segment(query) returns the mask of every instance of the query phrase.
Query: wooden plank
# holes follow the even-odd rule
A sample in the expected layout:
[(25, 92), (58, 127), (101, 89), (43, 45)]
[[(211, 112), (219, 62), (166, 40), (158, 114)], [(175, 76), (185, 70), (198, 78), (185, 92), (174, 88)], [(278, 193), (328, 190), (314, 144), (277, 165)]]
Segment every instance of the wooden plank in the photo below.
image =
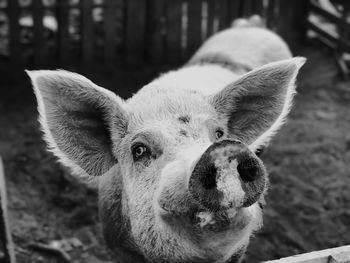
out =
[(20, 9), (18, 3), (18, 1), (9, 1), (8, 4), (8, 10), (9, 26), (10, 30), (9, 35), (9, 43), (11, 70), (12, 72), (16, 72), (17, 74), (21, 69), (22, 71), (23, 63), (23, 59), (21, 55), (20, 30), (19, 19)]
[(202, 0), (187, 0), (188, 6), (188, 18), (187, 39), (187, 51), (186, 53), (188, 58), (193, 55), (196, 49), (200, 46), (201, 42), (201, 34), (202, 4)]
[[(268, 261), (265, 263), (327, 263), (332, 262), (331, 259), (332, 257), (336, 259), (339, 258), (344, 257), (344, 255), (350, 256), (349, 255), (350, 249), (350, 245), (346, 246), (344, 246), (333, 248), (318, 251), (314, 251), (309, 253), (301, 254), (276, 260)], [(346, 263), (350, 261), (350, 258), (347, 258), (347, 261), (341, 262), (338, 263)]]
[(93, 30), (94, 26), (92, 14), (92, 8), (93, 4), (92, 0), (81, 0), (80, 6), (81, 10), (81, 33), (82, 55), (82, 69), (86, 72), (87, 72), (91, 71), (93, 65), (94, 49), (94, 34)]
[(343, 28), (350, 30), (350, 24), (343, 19), (342, 19), (339, 17), (335, 16), (335, 15), (330, 13), (319, 6), (312, 1), (311, 0), (309, 6), (309, 10), (310, 12), (314, 12), (317, 14), (322, 16), (331, 22), (332, 22)]
[(268, 4), (266, 14), (266, 19), (267, 27), (273, 30), (275, 29), (275, 18), (276, 14), (275, 12), (277, 4), (277, 0), (268, 0)]
[(118, 0), (113, 0), (115, 1), (105, 1), (104, 16), (104, 56), (105, 66), (109, 69), (111, 69), (114, 65), (115, 67), (116, 57), (116, 39), (117, 29), (116, 25), (117, 21), (115, 16), (117, 7), (119, 6)]
[(127, 65), (132, 65), (134, 66), (143, 64), (144, 60), (145, 44), (145, 34), (146, 12), (146, 0), (127, 0), (126, 3), (126, 26), (125, 51), (126, 57), (125, 61)]
[(165, 0), (152, 0), (148, 2), (147, 9), (147, 24), (146, 33), (147, 31), (146, 38), (146, 52), (149, 59), (151, 63), (155, 64), (159, 64), (164, 62), (165, 47), (165, 33), (166, 23), (165, 18), (166, 14), (165, 9)]
[(207, 29), (207, 37), (208, 37), (215, 33), (214, 26), (215, 17), (218, 15), (218, 11), (217, 2), (216, 0), (207, 0), (207, 4), (208, 8), (207, 7), (208, 12)]
[(305, 41), (306, 37), (306, 23), (308, 12), (308, 1), (302, 0), (287, 1), (279, 0), (278, 4), (279, 8), (278, 16), (275, 21), (277, 29), (277, 33), (281, 35), (289, 44), (292, 49), (299, 43)]
[(61, 67), (65, 68), (66, 66), (70, 64), (69, 53), (69, 48), (70, 44), (69, 33), (69, 0), (62, 0), (58, 1), (58, 15), (57, 13), (58, 19), (58, 41), (59, 59)]
[(336, 37), (331, 35), (327, 32), (320, 28), (312, 22), (308, 21), (307, 23), (307, 27), (312, 30), (319, 34), (319, 35), (327, 40), (332, 42), (336, 44), (336, 47), (342, 51), (350, 52), (350, 44), (346, 41), (340, 38), (336, 38)]
[(16, 263), (14, 251), (14, 247), (11, 234), (10, 231), (10, 227), (8, 219), (7, 208), (7, 201), (6, 188), (4, 170), (2, 160), (0, 157), (0, 237), (2, 237), (4, 244), (4, 263)]
[(218, 1), (219, 7), (219, 14), (218, 12), (219, 18), (219, 28), (220, 30), (224, 29), (228, 27), (230, 23), (229, 19), (229, 15), (228, 2), (224, 0), (222, 1)]
[(44, 31), (43, 21), (44, 11), (42, 0), (33, 0), (33, 11), (34, 17), (33, 15), (34, 25), (34, 65), (37, 69), (38, 68), (43, 66), (43, 62), (44, 42), (45, 44), (43, 35)]
[(350, 248), (348, 251), (335, 254), (332, 254), (330, 257), (329, 263), (349, 263), (350, 261)]
[(242, 16), (241, 12), (241, 8), (242, 2), (241, 0), (229, 0), (228, 2), (229, 18), (228, 18), (231, 24), (235, 19), (236, 19)]
[(263, 15), (264, 13), (263, 0), (253, 0), (253, 10), (252, 14), (256, 14)]
[(243, 15), (244, 17), (248, 17), (252, 15), (253, 11), (253, 5), (252, 0), (244, 0), (243, 2), (242, 0), (243, 6)]
[(172, 63), (181, 62), (181, 38), (182, 30), (181, 26), (182, 20), (182, 0), (173, 0), (171, 1), (167, 1), (166, 8), (166, 18), (167, 24), (166, 22), (167, 27), (166, 34), (166, 53), (165, 51), (167, 62)]

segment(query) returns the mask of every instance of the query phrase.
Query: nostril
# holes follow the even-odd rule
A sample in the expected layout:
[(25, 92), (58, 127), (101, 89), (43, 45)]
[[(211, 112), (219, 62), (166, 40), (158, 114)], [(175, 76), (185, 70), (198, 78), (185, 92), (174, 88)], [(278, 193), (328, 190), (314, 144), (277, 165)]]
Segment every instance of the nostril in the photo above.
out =
[(251, 158), (246, 158), (248, 159), (245, 159), (240, 162), (239, 163), (237, 167), (238, 172), (243, 182), (251, 182), (255, 180), (258, 176), (259, 172), (258, 165), (255, 160)]
[(216, 176), (217, 170), (214, 164), (209, 164), (203, 172), (201, 178), (200, 176), (200, 181), (203, 187), (207, 190), (213, 189), (216, 188)]

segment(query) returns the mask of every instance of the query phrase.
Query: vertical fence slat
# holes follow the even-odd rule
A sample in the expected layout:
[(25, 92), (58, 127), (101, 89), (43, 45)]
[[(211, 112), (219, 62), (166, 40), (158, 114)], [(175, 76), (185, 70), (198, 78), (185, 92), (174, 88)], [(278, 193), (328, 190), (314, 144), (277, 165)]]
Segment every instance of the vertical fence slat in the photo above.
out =
[(208, 9), (208, 13), (207, 30), (207, 37), (210, 37), (214, 32), (214, 22), (216, 14), (217, 9), (216, 8), (216, 1), (214, 0), (207, 0)]
[(37, 68), (41, 66), (41, 68), (43, 63), (44, 43), (44, 39), (43, 35), (44, 31), (43, 22), (44, 10), (42, 0), (33, 0), (33, 11), (34, 17), (33, 15), (34, 27), (34, 66)]
[(167, 58), (167, 62), (174, 63), (181, 61), (181, 37), (182, 29), (181, 31), (182, 1), (180, 0), (173, 0), (167, 2), (166, 13), (167, 28), (166, 33), (166, 48), (167, 48), (165, 53)]
[(165, 48), (164, 47), (165, 41), (164, 37), (165, 17), (165, 0), (149, 0), (147, 7), (147, 15), (146, 19), (147, 25), (147, 36), (146, 34), (147, 40), (147, 53), (148, 57), (152, 63), (158, 64), (164, 61)]
[(231, 24), (233, 20), (241, 16), (240, 11), (240, 7), (241, 1), (239, 0), (230, 0), (228, 1), (229, 19), (229, 20)]
[(59, 0), (58, 3), (58, 36), (59, 44), (58, 42), (59, 58), (59, 62), (61, 67), (65, 68), (69, 63), (69, 9), (69, 5), (68, 0)]
[(253, 3), (253, 14), (256, 14), (263, 15), (264, 8), (263, 5), (263, 0), (254, 0)]
[[(5, 178), (2, 160), (0, 157), (0, 236), (2, 240), (0, 240), (4, 242), (4, 262), (7, 263), (16, 263), (14, 251), (14, 247), (11, 234), (10, 229), (7, 212), (7, 198), (6, 191)], [(0, 261), (2, 262), (2, 260), (0, 257)]]
[(278, 33), (290, 44), (292, 50), (296, 43), (304, 41), (306, 37), (306, 22), (308, 11), (308, 1), (302, 0), (286, 1), (278, 0), (279, 12), (275, 19), (275, 25), (277, 29), (277, 33)]
[(94, 23), (93, 25), (92, 9), (93, 5), (92, 0), (81, 0), (81, 24), (82, 32), (81, 30), (82, 58), (82, 67), (84, 71), (89, 71), (93, 68), (92, 67), (94, 52), (94, 44), (93, 29)]
[(252, 13), (253, 9), (253, 5), (252, 0), (246, 0), (242, 1), (243, 3), (243, 14), (241, 14), (245, 17), (249, 17)]
[(274, 22), (275, 14), (275, 10), (277, 2), (276, 0), (268, 0), (268, 5), (266, 15), (267, 27), (271, 29), (275, 29), (273, 28), (275, 24)]
[(198, 47), (201, 43), (201, 32), (202, 4), (202, 0), (189, 0), (187, 1), (188, 5), (188, 18), (187, 39), (187, 53), (186, 51), (187, 57), (188, 57), (192, 56), (194, 52)]
[(143, 63), (144, 53), (145, 49), (145, 35), (146, 13), (146, 0), (127, 0), (126, 3), (127, 4), (126, 11), (126, 26), (125, 51), (126, 58), (125, 60), (128, 65), (139, 65)]
[(219, 7), (219, 14), (218, 12), (219, 18), (219, 29), (222, 29), (220, 30), (227, 28), (229, 24), (229, 16), (228, 5), (227, 1), (218, 1)]
[(11, 70), (15, 72), (20, 72), (18, 71), (22, 69), (23, 63), (21, 53), (20, 32), (19, 18), (20, 10), (17, 0), (10, 0), (12, 1), (8, 1), (9, 19), (10, 35), (9, 33), (10, 50)]
[(116, 19), (115, 15), (118, 2), (119, 1), (116, 0), (112, 1), (107, 1), (105, 2), (104, 23), (104, 43), (105, 47), (104, 52), (104, 58), (105, 64), (108, 69), (112, 68), (113, 65), (115, 65), (116, 47)]

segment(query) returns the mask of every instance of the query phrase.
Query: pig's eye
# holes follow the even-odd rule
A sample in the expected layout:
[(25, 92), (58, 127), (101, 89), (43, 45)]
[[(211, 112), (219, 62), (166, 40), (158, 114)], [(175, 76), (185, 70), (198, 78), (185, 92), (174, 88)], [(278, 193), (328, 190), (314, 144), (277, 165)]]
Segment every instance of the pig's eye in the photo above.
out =
[(219, 129), (215, 131), (215, 137), (217, 140), (221, 138), (224, 134), (224, 132), (220, 129)]
[(146, 156), (147, 154), (148, 156), (150, 152), (149, 150), (145, 145), (141, 144), (137, 144), (132, 147), (132, 153), (135, 160), (138, 160)]

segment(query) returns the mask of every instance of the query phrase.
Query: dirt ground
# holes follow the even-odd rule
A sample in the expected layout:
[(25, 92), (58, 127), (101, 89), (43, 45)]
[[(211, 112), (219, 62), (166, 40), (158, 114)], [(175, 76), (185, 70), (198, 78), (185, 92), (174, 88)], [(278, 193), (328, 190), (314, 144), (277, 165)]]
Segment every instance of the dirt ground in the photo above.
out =
[[(309, 251), (350, 244), (350, 82), (342, 81), (337, 74), (337, 68), (330, 52), (322, 49), (315, 50), (309, 49), (301, 51), (309, 59), (299, 79), (298, 94), (288, 122), (275, 138), (262, 157), (270, 174), (271, 183), (264, 215), (264, 228), (251, 239), (245, 262), (253, 263)], [(7, 182), (9, 203), (9, 213), (18, 262), (59, 262), (56, 257), (35, 250), (29, 244), (37, 242), (48, 243), (54, 240), (77, 238), (69, 254), (77, 262), (89, 263), (112, 262), (112, 257), (106, 248), (101, 234), (97, 211), (97, 195), (94, 189), (88, 187), (73, 177), (57, 163), (55, 157), (45, 151), (45, 146), (38, 127), (36, 105), (29, 83), (23, 85), (1, 85), (0, 110), (0, 154), (3, 158)], [(138, 71), (136, 77), (131, 73), (109, 80), (98, 75), (92, 78), (95, 82), (116, 91), (121, 90), (124, 97), (141, 84), (150, 79), (154, 72), (148, 72), (140, 76)]]

